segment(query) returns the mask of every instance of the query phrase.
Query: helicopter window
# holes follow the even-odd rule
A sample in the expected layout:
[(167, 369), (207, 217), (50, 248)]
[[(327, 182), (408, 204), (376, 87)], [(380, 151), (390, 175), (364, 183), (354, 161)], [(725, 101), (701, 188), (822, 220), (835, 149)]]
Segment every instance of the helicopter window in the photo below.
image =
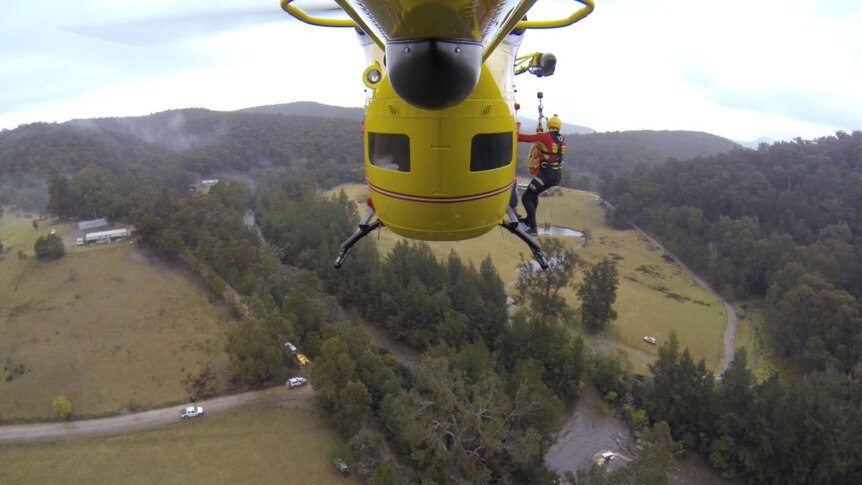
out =
[(489, 170), (503, 167), (508, 165), (512, 162), (513, 132), (502, 132), (504, 133), (481, 134), (475, 135), (472, 140), (470, 169), (472, 172)]
[(406, 134), (394, 134), (374, 133), (368, 132), (368, 144), (369, 158), (372, 165), (383, 168), (405, 172), (410, 172), (410, 161), (409, 138)]

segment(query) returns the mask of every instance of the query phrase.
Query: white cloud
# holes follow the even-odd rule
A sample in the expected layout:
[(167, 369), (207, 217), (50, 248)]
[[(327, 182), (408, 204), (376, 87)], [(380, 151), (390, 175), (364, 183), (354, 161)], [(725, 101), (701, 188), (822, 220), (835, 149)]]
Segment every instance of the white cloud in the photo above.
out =
[[(523, 116), (535, 116), (535, 91), (543, 91), (548, 112), (558, 112), (568, 122), (606, 131), (633, 129), (683, 129), (704, 131), (735, 139), (813, 137), (862, 128), (862, 93), (862, 6), (857, 1), (805, 2), (797, 0), (761, 0), (739, 4), (694, 2), (683, 0), (597, 0), (596, 12), (574, 26), (563, 29), (528, 31), (521, 52), (552, 51), (560, 58), (556, 75), (541, 80), (522, 75), (517, 79)], [(54, 0), (12, 0), (0, 18), (0, 127), (12, 128), (20, 123), (100, 116), (140, 115), (171, 108), (200, 107), (225, 110), (299, 100), (312, 100), (330, 104), (360, 106), (364, 99), (360, 76), (365, 62), (351, 30), (316, 28), (291, 20), (273, 0), (154, 0), (73, 2)], [(535, 18), (557, 16), (575, 2), (540, 1), (529, 14)]]
[[(63, 121), (74, 118), (139, 115), (175, 108), (196, 107), (224, 110), (238, 109), (258, 105), (312, 99), (331, 104), (361, 105), (363, 98), (360, 77), (364, 65), (363, 56), (351, 29), (340, 29), (335, 32), (302, 24), (281, 13), (282, 23), (270, 23), (234, 29), (218, 29), (208, 35), (173, 39), (155, 44), (131, 45), (64, 31), (56, 35), (64, 41), (56, 50), (40, 50), (19, 58), (15, 63), (6, 56), (0, 65), (0, 72), (5, 74), (0, 82), (0, 100), (0, 127), (11, 128), (21, 123), (39, 121)], [(348, 70), (354, 81), (352, 91), (342, 70)]]
[[(834, 5), (831, 11), (811, 10), (803, 2), (766, 0), (741, 4), (708, 5), (702, 2), (668, 0), (649, 2), (599, 1), (595, 13), (559, 36), (556, 32), (528, 32), (528, 39), (537, 39), (534, 45), (525, 40), (524, 47), (551, 50), (559, 55), (558, 78), (544, 81), (547, 105), (557, 104), (572, 122), (603, 130), (640, 129), (685, 129), (705, 131), (736, 139), (753, 139), (764, 135), (778, 138), (811, 137), (829, 134), (838, 129), (859, 129), (862, 100), (857, 86), (862, 84), (859, 62), (860, 10), (849, 2), (841, 9)], [(521, 86), (532, 89), (534, 82), (522, 82)]]

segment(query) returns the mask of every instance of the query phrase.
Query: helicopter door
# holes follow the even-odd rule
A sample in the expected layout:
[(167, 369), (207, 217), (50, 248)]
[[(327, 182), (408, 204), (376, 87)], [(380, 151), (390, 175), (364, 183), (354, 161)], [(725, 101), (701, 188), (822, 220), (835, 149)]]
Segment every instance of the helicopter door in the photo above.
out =
[(445, 196), (460, 202), (443, 205), (440, 215), (441, 221), (451, 218), (453, 229), (478, 236), (496, 226), (502, 218), (509, 201), (514, 175), (513, 153), (514, 133), (506, 119), (490, 118), (445, 118), (441, 120), (440, 138), (445, 149), (440, 149), (439, 176), (441, 191)]

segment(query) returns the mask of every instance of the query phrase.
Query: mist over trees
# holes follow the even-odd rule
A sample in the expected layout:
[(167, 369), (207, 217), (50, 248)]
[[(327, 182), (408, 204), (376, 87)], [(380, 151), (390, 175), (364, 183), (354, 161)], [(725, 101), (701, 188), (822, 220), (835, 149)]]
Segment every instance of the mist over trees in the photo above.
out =
[[(328, 187), (348, 181), (362, 181), (361, 134), (356, 120), (305, 116), (287, 116), (279, 113), (219, 112), (202, 109), (185, 109), (168, 111), (143, 117), (77, 120), (65, 123), (35, 123), (0, 132), (0, 204), (17, 205), (29, 210), (45, 210), (47, 182), (62, 183), (58, 178), (65, 179), (73, 195), (87, 188), (99, 188), (106, 180), (112, 185), (89, 201), (75, 200), (82, 207), (69, 207), (56, 200), (51, 202), (54, 213), (64, 216), (75, 214), (84, 217), (114, 217), (101, 211), (105, 193), (132, 194), (142, 185), (176, 189), (183, 194), (191, 182), (217, 174), (246, 173), (256, 170), (280, 170), (293, 173), (314, 173), (321, 184)], [(89, 165), (90, 173), (80, 173), (78, 182), (71, 179)]]
[[(67, 179), (89, 164), (119, 180), (128, 188), (141, 183), (174, 188), (181, 191), (201, 177), (258, 170), (283, 170), (292, 173), (316, 172), (318, 182), (325, 187), (362, 180), (361, 110), (304, 103), (293, 103), (229, 112), (220, 112), (203, 109), (171, 110), (141, 117), (109, 118), (77, 120), (65, 123), (35, 123), (0, 132), (0, 204), (17, 205), (30, 210), (44, 210), (46, 198), (46, 182), (53, 171)], [(616, 174), (638, 164), (659, 164), (671, 159), (681, 160), (733, 150), (736, 145), (728, 140), (704, 133), (677, 131), (632, 131), (628, 132), (569, 135), (569, 151), (563, 179), (564, 186), (596, 189), (599, 175), (605, 172)], [(519, 149), (527, 151), (528, 145), (522, 144)]]

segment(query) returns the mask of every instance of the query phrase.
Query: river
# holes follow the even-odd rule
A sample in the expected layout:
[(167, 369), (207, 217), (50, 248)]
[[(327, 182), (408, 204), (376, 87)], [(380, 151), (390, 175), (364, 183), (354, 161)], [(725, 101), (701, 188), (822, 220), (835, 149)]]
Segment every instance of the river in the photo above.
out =
[(612, 414), (602, 398), (597, 388), (590, 382), (584, 388), (575, 405), (566, 411), (566, 420), (556, 436), (557, 443), (552, 446), (545, 455), (545, 464), (560, 475), (564, 475), (566, 471), (589, 470), (597, 453), (611, 451), (624, 457), (632, 456), (634, 449), (634, 439), (627, 425)]
[[(591, 467), (597, 453), (612, 451), (616, 456), (609, 466), (623, 466), (637, 455), (634, 437), (626, 424), (615, 416), (592, 383), (588, 383), (575, 404), (566, 411), (565, 422), (556, 436), (557, 443), (549, 449), (545, 456), (546, 465), (561, 476), (567, 471), (587, 470)], [(742, 485), (745, 481), (725, 479), (720, 476), (702, 456), (689, 452), (685, 457), (678, 459), (668, 475), (668, 483), (672, 485)]]
[(538, 226), (538, 231), (539, 235), (545, 235), (561, 237), (574, 237), (583, 238), (584, 234), (580, 231), (564, 227), (556, 226), (544, 225), (546, 226)]

